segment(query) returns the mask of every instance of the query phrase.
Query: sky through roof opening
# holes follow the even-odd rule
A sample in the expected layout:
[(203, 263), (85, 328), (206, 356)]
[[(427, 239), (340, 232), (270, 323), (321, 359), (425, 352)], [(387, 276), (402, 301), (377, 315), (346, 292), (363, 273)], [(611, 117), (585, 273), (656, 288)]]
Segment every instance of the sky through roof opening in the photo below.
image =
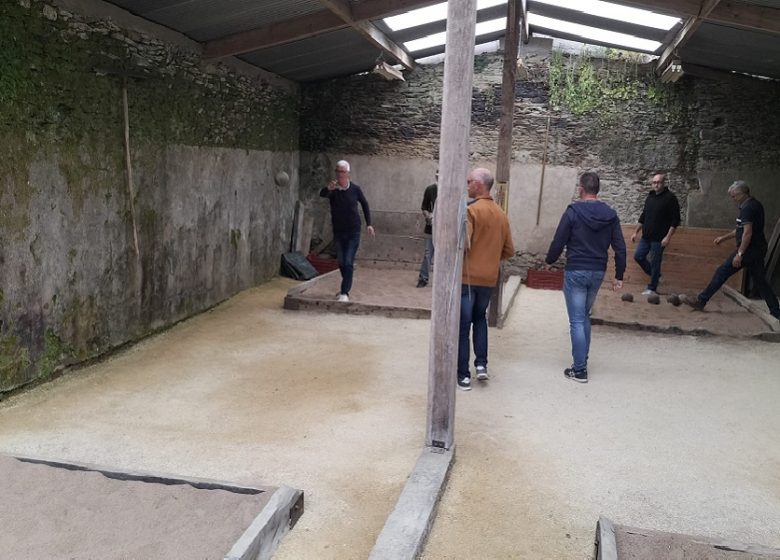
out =
[[(542, 28), (548, 33), (559, 32), (571, 37), (580, 37), (585, 44), (589, 41), (608, 44), (627, 49), (651, 53), (656, 51), (662, 44), (657, 41), (538, 15), (529, 9), (528, 19), (531, 26)], [(622, 6), (599, 0), (535, 0), (541, 4), (547, 4), (618, 21), (622, 21), (655, 29), (668, 30), (680, 22), (678, 18), (662, 15), (646, 10)], [(385, 23), (394, 31), (409, 29), (434, 22), (446, 21), (447, 13), (447, 2), (411, 11), (385, 19)], [(404, 47), (412, 52), (443, 46), (446, 41), (446, 31), (405, 42)], [(506, 17), (478, 23), (476, 27), (476, 36), (502, 31), (506, 26)], [(477, 0), (477, 10), (507, 4), (506, 0)]]

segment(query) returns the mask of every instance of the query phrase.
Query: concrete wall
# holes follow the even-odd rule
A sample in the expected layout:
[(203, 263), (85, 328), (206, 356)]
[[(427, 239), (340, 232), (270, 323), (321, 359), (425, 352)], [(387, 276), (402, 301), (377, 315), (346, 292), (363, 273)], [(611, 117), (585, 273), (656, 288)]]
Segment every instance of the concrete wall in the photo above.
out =
[[(91, 358), (205, 309), (278, 273), (279, 255), (288, 248), (294, 203), (298, 196), (298, 91), (296, 85), (249, 70), (240, 64), (203, 66), (196, 44), (103, 3), (84, 0), (62, 0), (56, 4), (32, 0), (0, 2), (0, 259), (0, 394), (34, 380), (45, 379), (61, 367)], [(124, 136), (123, 87), (129, 104), (130, 167), (135, 195), (129, 196)]]

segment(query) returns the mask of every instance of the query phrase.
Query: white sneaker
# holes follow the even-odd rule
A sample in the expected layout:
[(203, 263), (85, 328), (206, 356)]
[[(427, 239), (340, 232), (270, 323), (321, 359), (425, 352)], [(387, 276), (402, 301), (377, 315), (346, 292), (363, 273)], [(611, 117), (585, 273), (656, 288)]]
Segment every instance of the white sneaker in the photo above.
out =
[(486, 366), (476, 366), (476, 376), (479, 381), (484, 381), (488, 380), (489, 376), (488, 375)]
[(657, 292), (653, 290), (647, 289), (645, 289), (642, 293), (641, 295), (647, 296), (652, 295), (657, 295)]
[(337, 301), (340, 302), (349, 302), (349, 298), (347, 294), (339, 294), (337, 298)]

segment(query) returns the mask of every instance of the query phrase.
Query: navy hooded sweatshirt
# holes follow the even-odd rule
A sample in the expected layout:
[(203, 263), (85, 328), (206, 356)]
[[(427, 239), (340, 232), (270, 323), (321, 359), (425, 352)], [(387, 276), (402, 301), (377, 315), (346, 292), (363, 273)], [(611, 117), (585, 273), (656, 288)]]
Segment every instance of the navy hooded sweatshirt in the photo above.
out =
[(568, 206), (561, 219), (545, 260), (547, 264), (553, 264), (559, 257), (566, 246), (567, 254), (566, 270), (607, 270), (608, 248), (612, 247), (615, 254), (615, 278), (622, 281), (626, 266), (626, 247), (618, 217), (615, 211), (605, 203), (597, 200), (575, 202)]

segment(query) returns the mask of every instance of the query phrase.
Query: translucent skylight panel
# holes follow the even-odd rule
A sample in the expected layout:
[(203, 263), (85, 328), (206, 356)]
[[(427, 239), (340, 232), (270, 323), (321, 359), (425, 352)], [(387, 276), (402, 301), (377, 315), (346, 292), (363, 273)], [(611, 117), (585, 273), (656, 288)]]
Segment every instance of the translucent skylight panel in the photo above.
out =
[[(447, 2), (438, 4), (418, 9), (384, 19), (384, 21), (392, 31), (397, 31), (422, 25), (433, 22), (446, 20), (447, 16)], [(477, 11), (495, 6), (506, 4), (508, 0), (477, 0)]]
[(618, 5), (600, 0), (535, 0), (536, 2), (582, 12), (597, 16), (663, 30), (669, 30), (681, 20), (677, 18), (659, 14), (646, 10)]
[[(446, 32), (442, 32), (404, 43), (404, 47), (411, 53), (422, 50), (443, 45), (446, 43)], [(475, 30), (475, 35), (478, 36), (499, 31), (505, 30), (506, 26), (506, 18), (498, 18), (498, 19), (477, 23)]]
[(636, 50), (648, 52), (653, 52), (661, 46), (660, 42), (624, 34), (550, 18), (530, 13), (528, 15), (530, 25), (542, 27), (548, 30), (560, 32), (581, 37), (587, 44), (587, 39), (619, 46), (631, 50)]

